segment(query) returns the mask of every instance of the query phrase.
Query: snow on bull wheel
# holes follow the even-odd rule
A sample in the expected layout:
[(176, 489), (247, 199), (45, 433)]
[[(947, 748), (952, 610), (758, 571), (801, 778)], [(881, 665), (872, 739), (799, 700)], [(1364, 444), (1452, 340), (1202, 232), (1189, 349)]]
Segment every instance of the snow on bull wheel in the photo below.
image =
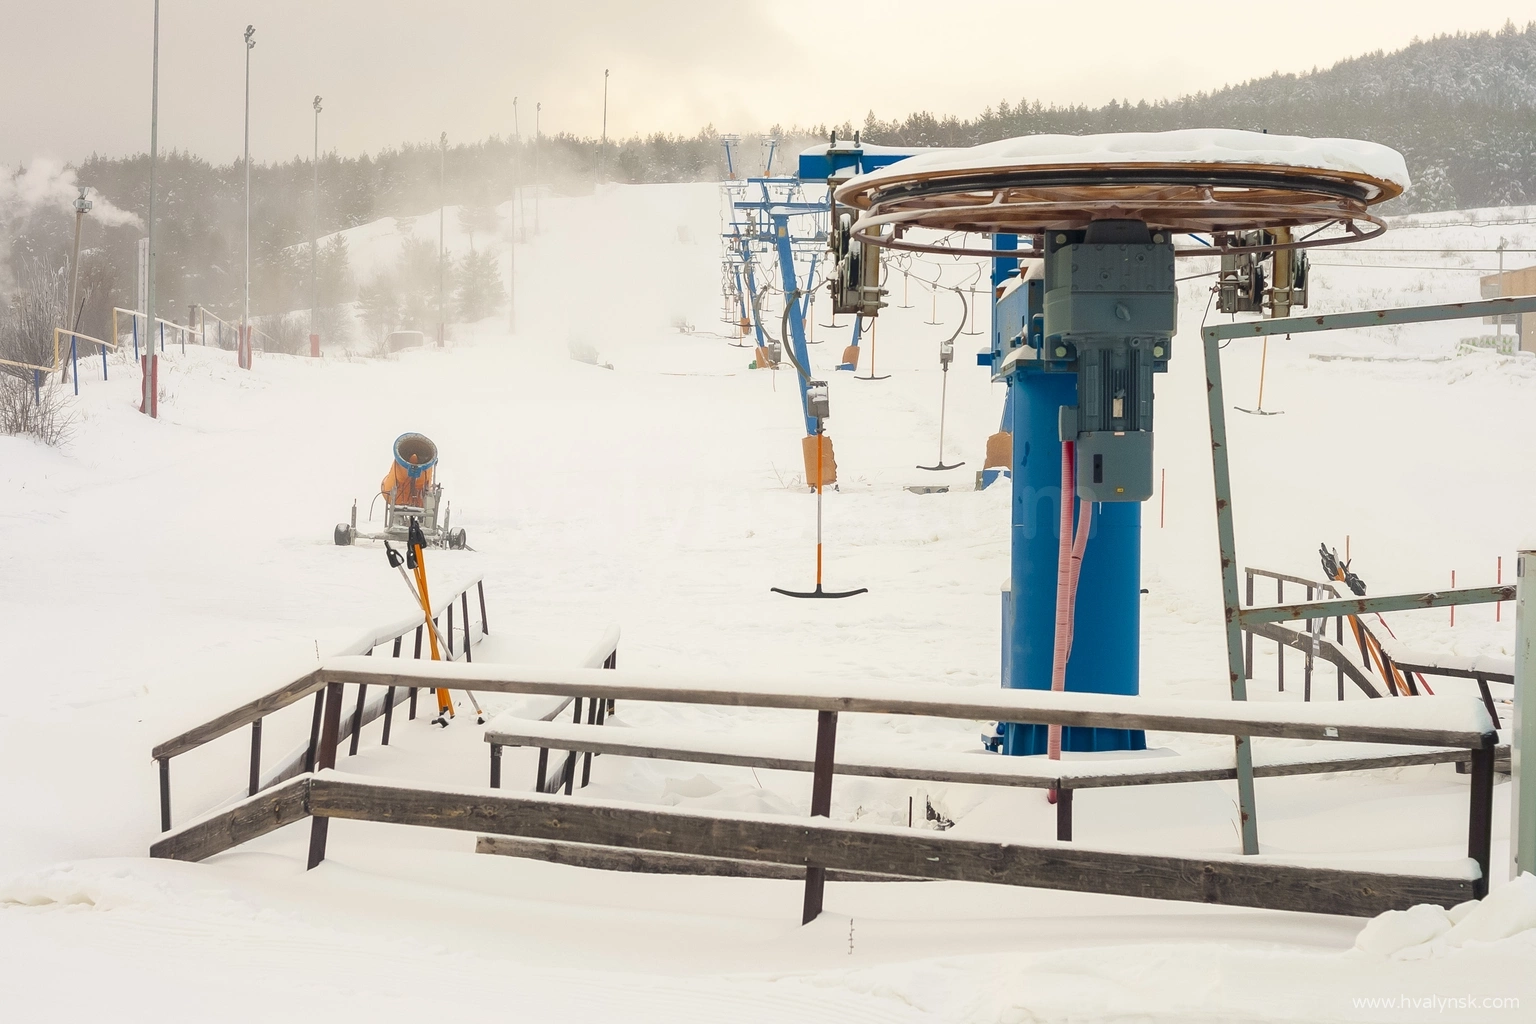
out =
[(334, 541), (337, 546), (349, 546), (353, 543), (351, 529), (348, 524), (339, 524), (335, 527), (334, 534)]

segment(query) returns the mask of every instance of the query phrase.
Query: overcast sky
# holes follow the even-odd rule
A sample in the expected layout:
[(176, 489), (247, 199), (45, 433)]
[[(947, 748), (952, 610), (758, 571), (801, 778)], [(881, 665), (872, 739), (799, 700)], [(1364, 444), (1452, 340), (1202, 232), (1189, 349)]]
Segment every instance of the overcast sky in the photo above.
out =
[[(1045, 6), (1026, 0), (571, 0), (530, 3), (501, 0), (161, 0), (160, 144), (226, 163), (242, 151), (243, 28), (257, 26), (251, 68), (253, 157), (272, 161), (311, 151), (313, 95), (322, 94), (321, 147), (352, 155), (448, 132), (451, 143), (513, 132), (515, 96), (522, 132), (531, 131), (537, 101), (543, 104), (542, 129), (596, 136), (601, 129), (604, 68), (610, 68), (609, 135), (665, 131), (691, 133), (710, 122), (722, 131), (754, 132), (774, 124), (860, 121), (869, 108), (887, 118), (922, 109), (967, 117), (1002, 98), (1097, 104), (1113, 98), (1156, 99), (1212, 88), (1277, 71), (1300, 71), (1442, 32), (1487, 30), (1536, 17), (1531, 0), (1292, 0), (1276, 5), (1101, 0)], [(147, 151), (149, 134), (152, 0), (0, 0), (0, 163)]]

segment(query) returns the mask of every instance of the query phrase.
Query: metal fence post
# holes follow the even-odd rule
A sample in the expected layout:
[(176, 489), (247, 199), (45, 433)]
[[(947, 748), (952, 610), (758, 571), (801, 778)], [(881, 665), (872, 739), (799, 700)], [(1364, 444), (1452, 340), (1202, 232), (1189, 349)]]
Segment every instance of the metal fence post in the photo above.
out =
[(478, 580), (477, 586), (482, 622), (482, 635), (489, 635), (488, 622), (486, 615), (486, 604), (483, 586), (483, 580)]
[(71, 339), (71, 358), (74, 394), (78, 397), (79, 391), (79, 377), (76, 339), (72, 334)]
[[(1251, 630), (1244, 632), (1245, 658), (1245, 679), (1251, 680), (1253, 676), (1253, 647), (1254, 639), (1253, 634)], [(1252, 569), (1246, 569), (1246, 606), (1252, 607), (1254, 603), (1254, 575)]]
[(463, 624), (464, 636), (463, 646), (466, 663), (472, 662), (472, 639), (467, 588), (461, 595), (461, 616)]
[(364, 706), (367, 688), (367, 683), (359, 683), (356, 704), (351, 729), (348, 756), (355, 756), (358, 752), (361, 731), (363, 720)]
[[(385, 746), (389, 744), (396, 687), (392, 685), (387, 688), (386, 693), (381, 745)], [(393, 643), (392, 657), (400, 658), (403, 636), (396, 636)]]
[(1536, 657), (1536, 592), (1532, 577), (1536, 575), (1536, 550), (1522, 550), (1517, 554), (1516, 573), (1516, 634), (1514, 700), (1511, 746), (1512, 797), (1511, 850), (1514, 873), (1536, 872), (1536, 750), (1529, 749), (1536, 731)]

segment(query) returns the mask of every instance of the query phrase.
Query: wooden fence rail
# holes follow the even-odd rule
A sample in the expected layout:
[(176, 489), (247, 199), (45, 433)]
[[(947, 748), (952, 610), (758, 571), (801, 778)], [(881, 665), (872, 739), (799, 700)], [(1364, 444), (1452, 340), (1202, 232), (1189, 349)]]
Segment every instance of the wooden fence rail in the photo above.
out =
[[(325, 682), (318, 669), (159, 744), (150, 753), (158, 767), (161, 831), (171, 830), (170, 760), (245, 726), (251, 726), (251, 750), (247, 794), (254, 795), (260, 788), (261, 776), (263, 720), (312, 694), (316, 697), (308, 742), (300, 770), (313, 771), (320, 738)], [(345, 654), (370, 655), (376, 647), (391, 643), (393, 657), (400, 658), (404, 639), (414, 633), (414, 657), (421, 658), (425, 625), (419, 614), (371, 631), (342, 649)], [(447, 637), (455, 635), (451, 612), (456, 603), (462, 606), (463, 651), (472, 647), (472, 629), (469, 611), (469, 591), (476, 590), (479, 598), (481, 637), (489, 634), (482, 577), (476, 577), (453, 592), (434, 609), (434, 621), (440, 622), (447, 615)], [(364, 718), (365, 682), (358, 689), (357, 710), (348, 730), (354, 741), (350, 752), (356, 754), (356, 737), (371, 718)], [(393, 687), (388, 688), (381, 712), (386, 718), (384, 742), (387, 746), (393, 708), (400, 702)], [(416, 717), (416, 690), (409, 688), (410, 718)], [(294, 765), (288, 765), (275, 781), (294, 775)]]
[(1185, 857), (1100, 850), (1058, 843), (1016, 843), (957, 837), (951, 834), (762, 815), (690, 812), (639, 805), (469, 790), (432, 790), (324, 773), (301, 777), (155, 843), (150, 856), (198, 861), (312, 815), (322, 857), (326, 824), (339, 818), (565, 842), (584, 846), (642, 850), (794, 866), (809, 872), (832, 870), (921, 878), (990, 883), (1361, 917), (1423, 903), (1451, 906), (1478, 895), (1478, 869), (1464, 861), (1458, 874), (1435, 875), (1350, 870), (1288, 864), (1252, 857)]
[[(1336, 899), (1341, 907), (1383, 907), (1430, 892), (1473, 897), (1485, 895), (1489, 874), (1496, 730), (1479, 700), (1449, 697), (1336, 704), (1255, 704), (1246, 702), (1169, 700), (1090, 694), (1011, 691), (980, 695), (911, 696), (878, 687), (747, 679), (732, 688), (707, 676), (694, 678), (604, 669), (554, 670), (492, 664), (415, 663), (348, 657), (328, 660), (317, 672), (326, 689), (316, 770), (335, 768), (343, 688), (348, 683), (556, 695), (598, 701), (622, 699), (818, 711), (812, 774), (812, 816), (826, 817), (830, 809), (839, 713), (903, 714), (985, 721), (1005, 720), (1200, 733), (1464, 748), (1471, 763), (1468, 857), (1477, 867), (1448, 890), (1444, 879), (1404, 883), (1401, 876), (1349, 871), (1315, 876), (1321, 889), (1299, 896), (1296, 878), (1281, 873), (1262, 885), (1244, 868), (1210, 866), (1213, 862), (1161, 858), (1144, 864), (1117, 854), (1114, 871), (1150, 871), (1160, 879), (1152, 888), (1168, 899), (1209, 898), (1243, 905), (1319, 909)], [(456, 810), (432, 802), (443, 795), (384, 785), (368, 790), (383, 803), (367, 805), (369, 819), (479, 830), (492, 833), (750, 860), (787, 861), (758, 855), (750, 840), (722, 831), (714, 848), (705, 843), (679, 848), (651, 845), (641, 821), (660, 814), (655, 808), (633, 808), (611, 819), (634, 823), (635, 833), (599, 828), (595, 818), (586, 832), (534, 827), (518, 816), (518, 827), (482, 827), (484, 798), (477, 796)], [(793, 847), (807, 866), (803, 921), (821, 913), (826, 868), (836, 868), (921, 877), (963, 877), (913, 869), (906, 854), (880, 847), (887, 859), (857, 863), (816, 857), (813, 847)], [(311, 868), (324, 859), (329, 816), (348, 816), (353, 804), (316, 802), (312, 786)], [(977, 879), (1056, 887), (1062, 884), (1050, 858), (1027, 862), (1043, 872)], [(1145, 894), (1098, 880), (1081, 884), (1097, 891)], [(976, 855), (991, 863), (1017, 847), (1005, 844)], [(1198, 883), (1178, 884), (1169, 874), (1192, 870)], [(1248, 883), (1274, 887), (1272, 893), (1236, 892)], [(497, 807), (534, 808), (547, 817), (550, 805), (514, 803)], [(439, 806), (435, 821), (421, 808)], [(1089, 862), (1066, 858), (1080, 870)], [(844, 828), (815, 823), (814, 830)]]

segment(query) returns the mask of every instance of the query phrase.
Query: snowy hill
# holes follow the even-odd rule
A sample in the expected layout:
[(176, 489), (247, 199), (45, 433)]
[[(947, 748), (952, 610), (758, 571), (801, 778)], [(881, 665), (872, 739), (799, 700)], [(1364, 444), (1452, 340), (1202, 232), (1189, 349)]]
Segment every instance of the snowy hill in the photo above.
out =
[[(1528, 939), (1513, 938), (1414, 962), (1350, 951), (1362, 922), (953, 883), (832, 884), (824, 918), (799, 928), (794, 882), (617, 875), (471, 854), (472, 837), (337, 822), (327, 864), (307, 875), (294, 828), (195, 866), (146, 861), (158, 824), (151, 745), (299, 674), (340, 641), (411, 610), (379, 547), (336, 548), (330, 530), (360, 497), (360, 519), (397, 433), (421, 430), (441, 447), (440, 477), (474, 551), (432, 554), (433, 587), (483, 571), (493, 632), (481, 658), (570, 665), (609, 620), (622, 624), (625, 667), (779, 672), (805, 678), (876, 680), (924, 693), (997, 687), (999, 583), (1007, 573), (1009, 493), (969, 488), (1003, 396), (963, 354), (949, 377), (947, 454), (967, 460), (946, 494), (909, 494), (938, 442), (939, 344), (959, 323), (954, 293), (930, 297), (920, 279), (965, 286), (973, 265), (944, 259), (896, 276), (874, 340), (880, 383), (833, 371), (850, 327), (818, 328), (813, 367), (829, 375), (841, 487), (826, 500), (828, 585), (871, 588), (848, 602), (788, 602), (768, 589), (810, 582), (815, 513), (801, 478), (798, 403), (790, 373), (748, 370), (750, 353), (721, 338), (715, 186), (610, 186), (589, 197), (543, 199), (539, 232), (517, 247), (517, 332), (499, 318), (456, 328), (452, 346), (385, 359), (265, 357), (241, 373), (227, 351), (168, 351), (160, 422), (137, 415), (132, 367), (114, 360), (109, 381), (85, 378), (73, 444), (59, 451), (0, 437), (8, 504), (0, 514), (0, 607), (12, 638), (0, 722), (0, 803), (20, 826), (0, 829), (0, 971), (17, 1018), (265, 1019), (352, 1012), (392, 1021), (516, 1008), (520, 1019), (1017, 1021), (1022, 1020), (1358, 1020), (1351, 997), (1415, 990), (1531, 993)], [(1476, 324), (1271, 341), (1263, 418), (1229, 414), (1241, 561), (1310, 575), (1319, 541), (1345, 546), (1374, 590), (1492, 582), (1497, 557), (1536, 543), (1532, 360), (1451, 354)], [(1144, 694), (1221, 698), (1226, 690), (1202, 372), (1197, 343), (1209, 279), (1186, 280), (1171, 372), (1157, 383), (1157, 458), (1168, 485), (1145, 509)], [(1466, 851), (1466, 782), (1447, 766), (1259, 782), (1265, 849), (1329, 862), (1459, 857)], [(1400, 220), (1372, 252), (1318, 251), (1313, 311), (1474, 298), (1491, 244), (1536, 250), (1528, 208)], [(1236, 844), (1231, 786), (1206, 783), (1081, 796), (1076, 841), (1100, 847), (1222, 852)], [(1039, 793), (839, 778), (833, 818), (905, 824), (907, 799), (930, 800), (965, 834), (1036, 841), (1053, 835), (1054, 814)], [(591, 794), (667, 805), (768, 810), (804, 807), (809, 780), (792, 774), (602, 757)], [(447, 732), (400, 720), (387, 751), (371, 730), (346, 771), (483, 786), (485, 747), (466, 715)], [(1509, 653), (1514, 616), (1481, 608), (1390, 616), (1403, 642), (1430, 652)], [(619, 722), (806, 743), (803, 714), (652, 705), (622, 708)], [(184, 822), (240, 792), (249, 747), (239, 733), (175, 762), (175, 820)], [(974, 751), (985, 724), (857, 716), (850, 739), (910, 751)], [(1237, 341), (1223, 355), (1229, 398), (1245, 406), (1257, 384), (1260, 344)], [(378, 221), (348, 236), (358, 270), (391, 260), (399, 225)], [(270, 749), (286, 749), (307, 734), (307, 713), (271, 722)], [(1261, 644), (1252, 698), (1276, 701), (1274, 652)], [(1507, 850), (1508, 786), (1497, 787), (1494, 864)], [(508, 751), (508, 779), (531, 778), (533, 751)], [(572, 341), (592, 346), (612, 370), (568, 358)], [(1202, 740), (1165, 735), (1154, 743), (1195, 750)]]

